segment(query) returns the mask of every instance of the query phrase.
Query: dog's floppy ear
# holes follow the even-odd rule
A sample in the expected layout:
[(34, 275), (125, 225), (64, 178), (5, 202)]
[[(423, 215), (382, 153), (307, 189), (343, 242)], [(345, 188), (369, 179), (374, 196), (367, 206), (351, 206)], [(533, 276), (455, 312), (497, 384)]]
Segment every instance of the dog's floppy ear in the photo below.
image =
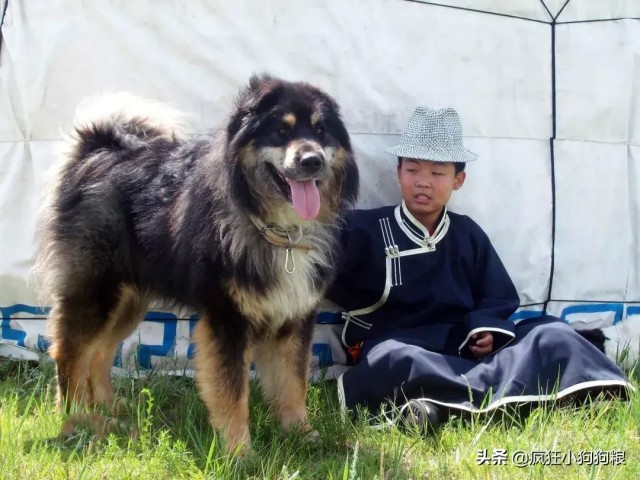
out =
[(257, 112), (267, 110), (277, 103), (278, 95), (282, 88), (282, 82), (278, 79), (266, 73), (252, 75), (247, 86), (236, 99), (236, 112), (231, 118), (227, 127), (227, 132), (230, 138), (235, 136), (243, 126), (244, 119)]
[(335, 99), (327, 94), (322, 92), (319, 102), (322, 110), (326, 110), (330, 113), (324, 118), (337, 141), (350, 153), (352, 153), (352, 149), (349, 135), (341, 116), (340, 108)]

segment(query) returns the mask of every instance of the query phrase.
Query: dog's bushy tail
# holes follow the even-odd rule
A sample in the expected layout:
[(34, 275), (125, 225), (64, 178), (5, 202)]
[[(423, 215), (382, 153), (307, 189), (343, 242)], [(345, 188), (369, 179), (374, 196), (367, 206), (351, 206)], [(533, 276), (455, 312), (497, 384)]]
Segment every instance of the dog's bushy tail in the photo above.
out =
[(181, 141), (185, 136), (185, 115), (159, 102), (138, 97), (129, 92), (103, 94), (83, 101), (77, 108), (71, 129), (62, 135), (62, 141), (56, 143), (53, 150), (55, 160), (47, 174), (48, 180), (38, 218), (38, 252), (29, 279), (31, 285), (38, 293), (40, 303), (44, 304), (56, 293), (57, 287), (67, 281), (61, 278), (63, 273), (68, 272), (69, 254), (65, 252), (64, 240), (58, 232), (59, 218), (59, 200), (61, 188), (82, 190), (87, 184), (78, 172), (97, 172), (101, 170), (109, 170), (122, 155), (140, 149), (150, 149), (164, 141), (170, 143)]
[(95, 159), (94, 154), (104, 153), (102, 161), (106, 160), (109, 153), (120, 153), (149, 147), (152, 143), (162, 140), (170, 142), (183, 140), (185, 133), (185, 114), (157, 101), (142, 98), (128, 92), (117, 93), (106, 93), (85, 99), (77, 106), (71, 129), (66, 132), (61, 132), (61, 141), (54, 145), (53, 152), (56, 159), (52, 172), (55, 178), (51, 184), (54, 188), (61, 176), (76, 164), (83, 163), (90, 158)]
[(135, 149), (143, 147), (150, 142), (163, 138), (169, 141), (182, 138), (185, 130), (184, 114), (156, 101), (144, 99), (127, 92), (110, 93), (90, 98), (80, 103), (76, 111), (71, 134), (63, 137), (66, 149), (62, 154), (75, 153), (75, 158), (84, 158), (99, 149)]

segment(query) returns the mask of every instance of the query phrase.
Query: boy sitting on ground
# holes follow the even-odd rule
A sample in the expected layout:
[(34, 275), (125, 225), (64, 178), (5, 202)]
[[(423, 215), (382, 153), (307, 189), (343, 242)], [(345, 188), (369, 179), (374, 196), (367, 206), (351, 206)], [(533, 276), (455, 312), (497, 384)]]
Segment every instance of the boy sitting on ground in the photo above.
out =
[(342, 262), (335, 282), (327, 297), (344, 308), (342, 340), (354, 366), (338, 379), (339, 395), (345, 409), (364, 406), (374, 413), (387, 401), (401, 409), (411, 420), (434, 425), (441, 421), (446, 411), (488, 412), (505, 405), (561, 398), (577, 392), (590, 393), (605, 391), (621, 396), (631, 387), (621, 370), (603, 352), (602, 342), (591, 343), (559, 319), (546, 315), (514, 324), (509, 318), (519, 306), (519, 297), (509, 276), (486, 234), (471, 218), (448, 211), (447, 204), (453, 191), (462, 188), (466, 177), (465, 165), (477, 156), (464, 148), (460, 120), (455, 110), (418, 107), (411, 116), (399, 146), (386, 150), (398, 157), (397, 174), (402, 194), (401, 205), (352, 212), (343, 231)]

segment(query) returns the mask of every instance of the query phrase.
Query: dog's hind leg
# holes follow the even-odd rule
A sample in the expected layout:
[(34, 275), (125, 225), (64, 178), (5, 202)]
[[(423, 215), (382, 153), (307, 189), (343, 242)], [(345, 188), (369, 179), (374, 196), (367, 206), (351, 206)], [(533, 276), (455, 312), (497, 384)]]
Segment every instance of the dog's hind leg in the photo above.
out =
[[(245, 453), (251, 450), (249, 426), (248, 386), (248, 372), (250, 357), (247, 334), (243, 326), (243, 318), (232, 318), (240, 314), (220, 306), (215, 317), (205, 314), (199, 321), (194, 331), (194, 338), (196, 345), (195, 363), (196, 367), (196, 379), (202, 397), (208, 409), (213, 426), (222, 433), (227, 451)], [(230, 314), (223, 317), (224, 312)]]
[(307, 418), (306, 399), (310, 361), (310, 352), (315, 316), (310, 316), (301, 323), (284, 325), (274, 336), (256, 344), (254, 352), (254, 359), (264, 397), (274, 410), (285, 430), (292, 428), (299, 428), (305, 431), (311, 431)]
[(91, 337), (81, 330), (74, 329), (72, 325), (79, 322), (70, 321), (72, 317), (77, 318), (83, 315), (63, 305), (68, 302), (54, 305), (49, 316), (49, 335), (51, 342), (48, 352), (56, 362), (57, 382), (56, 407), (60, 413), (69, 413), (72, 409), (72, 405), (80, 406), (88, 403), (90, 392), (88, 386), (89, 371), (88, 366), (93, 351), (89, 343)]
[(51, 342), (49, 353), (56, 363), (58, 389), (57, 390), (56, 403), (59, 412), (70, 412), (73, 406), (90, 406), (93, 402), (93, 394), (89, 385), (90, 367), (92, 358), (95, 353), (95, 338), (102, 330), (107, 322), (108, 314), (101, 306), (93, 302), (90, 296), (65, 296), (55, 303), (49, 317), (49, 335)]
[(113, 403), (113, 391), (111, 379), (111, 371), (117, 351), (122, 341), (133, 332), (142, 319), (149, 303), (147, 299), (137, 288), (124, 284), (121, 288), (117, 304), (111, 312), (103, 330), (96, 337), (93, 344), (93, 352), (89, 368), (89, 383), (93, 405), (111, 407)]
[(134, 328), (140, 318), (133, 318), (133, 314), (143, 310), (130, 289), (103, 285), (102, 288), (87, 288), (82, 295), (78, 293), (62, 297), (55, 303), (49, 318), (49, 335), (51, 340), (50, 355), (56, 361), (58, 386), (56, 401), (57, 407), (60, 411), (69, 412), (74, 404), (83, 407), (91, 407), (112, 401), (112, 393), (110, 379), (110, 369), (120, 340)]

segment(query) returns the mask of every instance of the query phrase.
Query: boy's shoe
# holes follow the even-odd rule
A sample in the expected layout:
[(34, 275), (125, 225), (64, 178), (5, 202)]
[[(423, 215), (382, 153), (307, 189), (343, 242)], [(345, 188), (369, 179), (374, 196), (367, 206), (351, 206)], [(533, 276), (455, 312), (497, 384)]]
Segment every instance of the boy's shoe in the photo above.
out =
[(432, 403), (425, 400), (411, 399), (401, 409), (403, 421), (403, 425), (408, 429), (412, 429), (417, 426), (423, 433), (432, 432), (442, 423), (442, 411)]

